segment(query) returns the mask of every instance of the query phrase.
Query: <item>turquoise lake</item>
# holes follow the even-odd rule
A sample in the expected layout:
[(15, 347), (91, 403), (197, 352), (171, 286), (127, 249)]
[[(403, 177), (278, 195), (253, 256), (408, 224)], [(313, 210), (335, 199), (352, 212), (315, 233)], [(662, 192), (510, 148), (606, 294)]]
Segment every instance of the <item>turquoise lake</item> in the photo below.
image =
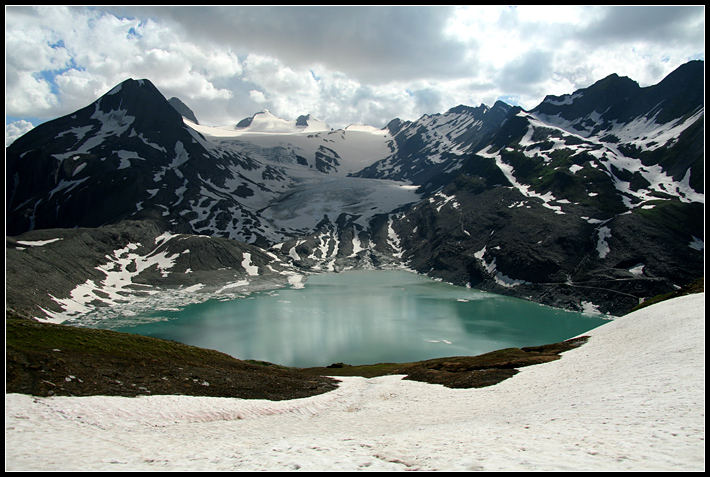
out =
[[(295, 367), (326, 366), (337, 361), (353, 365), (386, 362), (408, 362), (448, 356), (475, 355), (503, 348), (540, 345), (566, 340), (608, 322), (604, 317), (555, 309), (523, 300), (455, 286), (402, 270), (363, 270), (309, 276), (304, 288), (286, 288), (265, 292), (257, 292), (245, 297), (227, 301), (213, 300), (186, 306), (178, 311), (156, 311), (145, 317), (155, 320), (131, 326), (118, 326), (114, 319), (111, 329), (171, 340), (220, 351), (241, 359), (255, 359)], [(136, 322), (133, 315), (127, 322)]]

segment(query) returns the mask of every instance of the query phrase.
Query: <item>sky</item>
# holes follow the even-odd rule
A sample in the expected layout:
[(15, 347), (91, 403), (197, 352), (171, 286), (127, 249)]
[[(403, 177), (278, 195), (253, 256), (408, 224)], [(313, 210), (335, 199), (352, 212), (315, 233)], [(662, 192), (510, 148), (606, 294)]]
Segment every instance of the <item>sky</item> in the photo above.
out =
[(569, 94), (614, 73), (632, 78), (642, 86), (655, 84), (680, 65), (705, 56), (704, 6), (508, 6), (171, 6), (75, 7), (48, 6), (6, 6), (5, 26), (6, 96), (6, 142), (45, 121), (69, 114), (89, 104), (127, 78), (150, 79), (167, 98), (178, 97), (191, 108), (202, 125), (227, 126), (266, 108), (287, 121), (309, 113), (338, 129), (354, 123), (383, 127), (393, 118), (415, 120), (425, 114), (440, 113), (460, 104), (492, 106), (497, 99), (531, 110), (548, 95)]

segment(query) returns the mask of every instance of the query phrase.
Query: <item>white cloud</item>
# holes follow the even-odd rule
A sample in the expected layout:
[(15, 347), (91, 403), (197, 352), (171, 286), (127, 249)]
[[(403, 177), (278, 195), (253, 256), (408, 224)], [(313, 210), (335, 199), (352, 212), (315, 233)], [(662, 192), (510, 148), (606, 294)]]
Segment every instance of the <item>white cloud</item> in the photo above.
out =
[(295, 98), (316, 97), (318, 89), (317, 82), (308, 69), (295, 70), (285, 65), (280, 61), (272, 57), (250, 54), (244, 62), (244, 71), (242, 79), (259, 85), (272, 96), (283, 96), (294, 95)]
[(249, 93), (249, 98), (253, 101), (257, 103), (262, 103), (266, 102), (266, 98), (263, 92), (255, 90), (251, 90)]
[[(8, 9), (6, 34), (7, 50), (6, 113), (13, 116), (31, 116), (48, 119), (71, 112), (86, 105), (128, 77), (151, 79), (166, 96), (178, 96), (187, 101), (224, 100), (231, 98), (232, 93), (228, 90), (216, 87), (213, 81), (240, 74), (241, 68), (238, 57), (228, 49), (220, 50), (207, 49), (184, 41), (175, 32), (151, 20), (146, 21), (122, 19), (95, 10), (60, 7), (37, 7), (33, 9)], [(50, 73), (54, 84), (47, 82), (42, 75)]]
[(382, 82), (422, 76), (450, 76), (467, 70), (459, 62), (463, 50), (462, 45), (440, 34), (450, 15), (450, 7), (411, 7), (389, 6), (371, 7), (349, 6), (324, 6), (226, 7), (127, 7), (113, 11), (123, 14), (150, 15), (161, 18), (194, 42), (210, 41), (213, 45), (228, 46), (242, 54), (251, 53), (278, 58), (289, 67), (298, 68), (320, 64), (330, 70), (342, 72), (363, 82)]
[(478, 46), (479, 75), (472, 81), (482, 85), (486, 78), (496, 78), (489, 91), (497, 91), (501, 96), (510, 95), (518, 97), (522, 106), (528, 109), (536, 106), (546, 94), (564, 94), (585, 87), (613, 73), (632, 78), (644, 86), (655, 84), (680, 65), (692, 59), (704, 59), (704, 7), (615, 7), (537, 6), (503, 7), (459, 7), (449, 22), (447, 34)]
[(52, 88), (49, 82), (42, 78), (38, 78), (28, 71), (7, 71), (6, 76), (6, 112), (13, 116), (21, 117), (24, 116), (38, 116), (37, 112), (43, 112), (51, 110), (57, 105), (57, 97), (51, 92)]
[(6, 147), (7, 147), (18, 138), (23, 135), (30, 131), (34, 126), (30, 122), (23, 120), (19, 120), (6, 125)]
[(491, 104), (500, 97), (513, 98), (526, 109), (536, 106), (547, 94), (562, 94), (586, 87), (612, 73), (631, 77), (643, 86), (654, 84), (689, 59), (704, 59), (704, 7), (434, 7), (99, 7), (6, 7), (6, 115), (51, 119), (80, 109), (128, 77), (150, 79), (166, 97), (177, 96), (185, 102), (205, 125), (233, 124), (265, 107), (287, 120), (309, 112), (337, 128), (352, 123), (367, 123), (382, 128), (391, 118), (414, 119), (426, 113), (439, 113), (458, 104)]

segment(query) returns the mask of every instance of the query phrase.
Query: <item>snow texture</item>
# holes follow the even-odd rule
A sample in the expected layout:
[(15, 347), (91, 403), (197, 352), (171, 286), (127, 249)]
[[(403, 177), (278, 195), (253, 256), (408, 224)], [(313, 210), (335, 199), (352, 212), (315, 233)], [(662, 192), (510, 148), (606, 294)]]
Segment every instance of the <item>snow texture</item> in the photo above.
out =
[[(595, 167), (600, 167), (607, 172), (614, 182), (615, 187), (624, 199), (625, 205), (630, 209), (641, 205), (648, 201), (658, 199), (658, 193), (674, 196), (683, 202), (704, 202), (704, 194), (697, 192), (690, 187), (690, 169), (682, 181), (675, 180), (659, 165), (645, 166), (641, 160), (628, 157), (621, 153), (617, 146), (591, 134), (592, 128), (580, 130), (580, 123), (598, 125), (602, 113), (594, 112), (582, 120), (568, 121), (558, 115), (553, 117), (539, 113), (533, 114), (522, 111), (517, 116), (526, 118), (529, 124), (526, 134), (519, 142), (520, 150), (528, 157), (541, 156), (546, 163), (550, 162), (555, 151), (562, 149), (570, 150), (576, 153), (585, 152), (593, 156), (598, 164), (590, 163)], [(651, 118), (640, 117), (627, 124), (618, 124), (614, 122), (611, 128), (603, 131), (604, 136), (616, 136), (620, 143), (636, 146), (643, 151), (652, 151), (663, 145), (670, 145), (677, 141), (681, 133), (705, 113), (702, 107), (686, 120), (680, 119), (670, 124), (659, 124), (655, 122), (655, 116)], [(543, 205), (563, 215), (562, 207), (551, 203), (559, 201), (551, 193), (541, 194), (532, 191), (529, 185), (520, 182), (516, 177), (516, 171), (504, 161), (500, 151), (493, 151), (494, 147), (477, 152), (480, 156), (494, 159), (506, 177), (524, 196), (542, 199)], [(629, 182), (617, 178), (614, 174), (614, 169), (640, 174), (650, 185), (646, 188), (633, 189)], [(543, 151), (535, 147), (537, 143), (532, 139), (536, 130), (552, 131), (548, 138), (552, 146)], [(582, 168), (574, 164), (569, 170), (574, 174)], [(574, 145), (566, 143), (568, 139), (574, 139), (580, 144)], [(545, 101), (554, 104), (555, 100), (549, 98)], [(631, 202), (632, 197), (636, 199), (636, 203)]]
[[(106, 255), (107, 262), (95, 269), (105, 274), (105, 278), (99, 281), (88, 279), (83, 283), (75, 287), (70, 293), (70, 297), (61, 299), (50, 296), (63, 308), (63, 312), (55, 312), (48, 310), (44, 310), (48, 317), (46, 321), (56, 323), (61, 323), (79, 315), (88, 313), (95, 308), (91, 305), (98, 301), (109, 307), (119, 307), (126, 304), (137, 306), (139, 302), (145, 301), (152, 297), (156, 298), (158, 291), (147, 285), (140, 286), (140, 293), (136, 293), (137, 284), (133, 283), (133, 279), (145, 270), (156, 267), (164, 277), (174, 265), (177, 254), (170, 255), (165, 251), (157, 251), (158, 246), (178, 236), (165, 233), (156, 239), (156, 248), (144, 255), (137, 252), (141, 244), (129, 243), (126, 247), (114, 251), (112, 255)], [(45, 240), (42, 244), (50, 242)]]
[(336, 150), (342, 161), (333, 173), (343, 176), (360, 170), (391, 154), (390, 144), (394, 140), (387, 130), (379, 130), (369, 126), (352, 125), (342, 130), (332, 130), (323, 123), (315, 122), (324, 125), (318, 127), (310, 126), (303, 129), (290, 122), (277, 118), (270, 113), (261, 112), (256, 114), (250, 126), (245, 128), (211, 127), (196, 124), (184, 119), (185, 124), (195, 131), (200, 133), (211, 143), (236, 153), (243, 153), (259, 161), (279, 164), (296, 162), (298, 157), (313, 158), (321, 146)]
[(400, 376), (344, 378), (338, 390), (309, 398), (274, 402), (270, 401), (178, 396), (122, 397), (63, 397), (41, 398), (16, 394), (6, 395), (6, 471), (281, 471), (430, 470), (453, 471), (705, 471), (704, 421), (704, 294), (695, 294), (656, 304), (615, 320), (590, 331), (588, 344), (564, 353), (559, 361), (522, 368), (519, 374), (492, 387), (477, 389), (449, 389), (442, 386), (402, 380)]

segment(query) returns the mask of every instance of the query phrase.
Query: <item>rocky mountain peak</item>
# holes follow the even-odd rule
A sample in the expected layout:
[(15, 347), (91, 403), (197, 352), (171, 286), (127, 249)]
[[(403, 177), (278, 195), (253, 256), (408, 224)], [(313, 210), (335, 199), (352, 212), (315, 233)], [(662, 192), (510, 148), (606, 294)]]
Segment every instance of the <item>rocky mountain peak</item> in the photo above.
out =
[(468, 114), (485, 113), (489, 108), (483, 104), (478, 107), (474, 107), (465, 105), (460, 105), (450, 108), (447, 112), (447, 114)]
[(395, 135), (400, 132), (403, 128), (407, 127), (412, 122), (403, 120), (399, 118), (395, 118), (388, 122), (385, 128), (393, 135)]
[(175, 120), (179, 115), (164, 96), (154, 85), (150, 80), (144, 79), (136, 80), (132, 79), (128, 79), (121, 83), (97, 100), (97, 109), (105, 112), (118, 111), (124, 110), (129, 115), (136, 117), (151, 117), (162, 116)]
[(199, 123), (193, 111), (178, 98), (177, 97), (173, 97), (169, 99), (169, 103), (184, 117), (194, 123), (199, 125)]
[(627, 107), (635, 101), (641, 89), (638, 83), (626, 77), (621, 77), (616, 74), (612, 74), (588, 87), (563, 96), (546, 96), (542, 103), (533, 109), (532, 112), (553, 116), (557, 115), (565, 119), (583, 118), (595, 112), (604, 117), (619, 117)]
[(289, 121), (281, 118), (275, 115), (268, 109), (264, 109), (247, 118), (242, 119), (236, 126), (236, 129), (251, 132), (280, 133), (313, 132), (330, 131), (332, 128), (322, 121), (314, 117), (310, 114), (299, 116), (295, 121)]
[(309, 114), (307, 115), (303, 115), (299, 116), (296, 120), (296, 126), (303, 127), (307, 127), (309, 123), (309, 119), (311, 119), (311, 115)]

